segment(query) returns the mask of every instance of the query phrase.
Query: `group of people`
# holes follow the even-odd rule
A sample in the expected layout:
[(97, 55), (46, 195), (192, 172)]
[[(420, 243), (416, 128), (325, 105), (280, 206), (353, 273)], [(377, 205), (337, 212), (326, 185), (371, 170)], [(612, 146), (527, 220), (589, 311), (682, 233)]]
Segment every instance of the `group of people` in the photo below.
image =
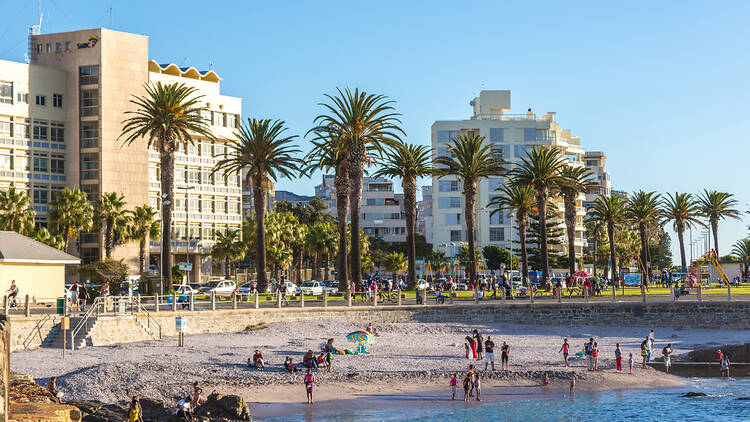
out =
[[(471, 364), (463, 379), (462, 385), (464, 390), (464, 394), (463, 401), (468, 402), (471, 397), (475, 397), (477, 401), (481, 401), (480, 397), (481, 391), (481, 377), (474, 364)], [(458, 381), (456, 372), (452, 376), (449, 384), (452, 391), (452, 400), (455, 400)]]
[[(466, 336), (465, 349), (465, 355), (467, 359), (485, 361), (485, 370), (491, 365), (492, 370), (495, 371), (495, 344), (488, 335), (485, 341), (478, 330), (474, 329), (471, 336)], [(501, 370), (509, 370), (509, 360), (510, 348), (508, 344), (504, 341), (501, 347)]]

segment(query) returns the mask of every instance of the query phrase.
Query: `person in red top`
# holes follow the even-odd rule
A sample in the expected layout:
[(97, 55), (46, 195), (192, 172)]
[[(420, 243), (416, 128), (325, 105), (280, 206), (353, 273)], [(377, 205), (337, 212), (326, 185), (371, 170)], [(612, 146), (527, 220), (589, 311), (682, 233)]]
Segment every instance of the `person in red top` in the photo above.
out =
[(591, 284), (588, 278), (585, 278), (583, 283), (583, 287), (586, 292), (588, 292), (589, 296), (591, 295)]
[(466, 339), (470, 347), (472, 353), (472, 357), (473, 359), (477, 359), (478, 358), (477, 351), (477, 344), (476, 339), (469, 336), (467, 336)]
[(256, 349), (253, 356), (253, 365), (254, 365), (256, 369), (263, 369), (264, 367), (264, 361), (262, 353), (258, 350)]
[(560, 350), (563, 354), (565, 365), (567, 368), (569, 365), (568, 361), (569, 353), (569, 345), (568, 340), (569, 339), (565, 338)]
[(592, 351), (593, 362), (593, 366), (592, 370), (596, 371), (597, 369), (598, 371), (598, 356), (599, 354), (598, 343), (595, 342)]

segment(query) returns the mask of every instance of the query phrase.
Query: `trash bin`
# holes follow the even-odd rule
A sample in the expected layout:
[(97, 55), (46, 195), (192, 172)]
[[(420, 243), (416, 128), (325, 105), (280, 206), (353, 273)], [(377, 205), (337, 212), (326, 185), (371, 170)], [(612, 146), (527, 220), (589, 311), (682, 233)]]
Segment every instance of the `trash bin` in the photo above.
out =
[(64, 314), (65, 309), (65, 298), (57, 298), (56, 306), (57, 314), (62, 315)]

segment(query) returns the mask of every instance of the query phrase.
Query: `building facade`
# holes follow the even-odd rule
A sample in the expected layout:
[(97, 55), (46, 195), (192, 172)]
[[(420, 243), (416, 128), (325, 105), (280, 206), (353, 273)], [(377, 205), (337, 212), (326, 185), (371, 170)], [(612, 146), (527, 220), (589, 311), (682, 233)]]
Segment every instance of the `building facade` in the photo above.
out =
[(610, 174), (606, 170), (605, 166), (606, 162), (606, 157), (604, 153), (600, 151), (589, 151), (584, 154), (584, 162), (586, 167), (592, 174), (591, 181), (597, 185), (586, 193), (585, 207), (591, 206), (596, 199), (601, 196), (610, 196), (611, 192), (611, 187)]
[[(159, 156), (155, 149), (149, 149), (145, 140), (124, 146), (119, 138), (122, 131), (122, 122), (135, 107), (130, 100), (145, 93), (145, 85), (150, 82), (184, 83), (197, 89), (204, 107), (203, 115), (218, 142), (201, 139), (194, 145), (180, 145), (176, 154), (173, 252), (177, 261), (183, 261), (188, 251), (199, 274), (217, 232), (239, 228), (241, 220), (241, 189), (238, 175), (211, 175), (210, 171), (217, 160), (226, 153), (225, 139), (231, 136), (241, 113), (241, 98), (220, 95), (220, 79), (215, 72), (159, 64), (148, 59), (148, 37), (100, 28), (61, 33), (31, 35), (29, 42), (30, 64), (0, 62), (0, 93), (11, 89), (11, 103), (0, 99), (0, 129), (6, 128), (0, 138), (0, 158), (0, 165), (8, 168), (0, 169), (0, 186), (16, 185), (27, 189), (37, 211), (39, 224), (46, 224), (47, 205), (64, 186), (83, 189), (92, 201), (105, 191), (124, 194), (128, 209), (146, 204), (160, 210)], [(81, 257), (84, 263), (103, 258), (103, 241), (101, 233), (84, 233), (79, 236), (79, 244), (70, 252)], [(137, 269), (137, 243), (126, 243), (115, 248), (114, 259), (124, 258), (133, 270)], [(150, 253), (159, 254), (160, 242), (151, 242)], [(7, 122), (12, 122), (11, 132), (7, 131)]]
[(416, 232), (423, 234), (426, 242), (432, 244), (433, 238), (432, 232), (433, 228), (433, 222), (432, 205), (433, 201), (432, 196), (432, 186), (426, 185), (421, 187), (422, 195), (422, 200), (418, 202)]
[[(389, 243), (406, 241), (406, 224), (402, 193), (393, 193), (393, 181), (380, 177), (364, 177), (362, 197), (360, 211), (360, 226), (366, 235), (379, 238)], [(335, 175), (323, 175), (323, 182), (315, 187), (315, 194), (327, 205), (326, 212), (335, 217), (337, 216), (336, 207), (336, 190), (334, 184)]]
[[(508, 169), (534, 147), (546, 145), (562, 148), (570, 166), (583, 166), (584, 151), (578, 137), (572, 136), (571, 131), (561, 129), (555, 119), (555, 113), (547, 113), (539, 117), (530, 110), (522, 114), (510, 114), (510, 91), (481, 91), (480, 96), (472, 100), (473, 114), (469, 119), (436, 121), (431, 127), (431, 136), (434, 157), (446, 155), (449, 143), (459, 134), (470, 133), (485, 137), (496, 157), (501, 158), (510, 163)], [(454, 177), (435, 177), (433, 179), (433, 246), (446, 252), (447, 256), (455, 256), (460, 246), (466, 243), (469, 235), (466, 229), (461, 182)], [(507, 181), (504, 177), (489, 177), (479, 182), (475, 212), (476, 227), (474, 235), (478, 249), (488, 245), (495, 245), (509, 250), (518, 249), (520, 239), (514, 222), (507, 212), (492, 213), (493, 209), (488, 208), (489, 201), (500, 194), (496, 190)], [(576, 219), (575, 246), (577, 255), (582, 255), (585, 243), (583, 221), (585, 213), (582, 203), (585, 198), (581, 195), (578, 202), (578, 211)], [(554, 199), (553, 203), (563, 212), (562, 200)], [(557, 245), (566, 252), (567, 244)]]
[(299, 204), (303, 205), (307, 204), (313, 200), (314, 196), (308, 195), (302, 195), (296, 194), (292, 192), (283, 190), (276, 190), (274, 194), (275, 195), (274, 199), (276, 203), (284, 201), (290, 203), (291, 205), (295, 205)]

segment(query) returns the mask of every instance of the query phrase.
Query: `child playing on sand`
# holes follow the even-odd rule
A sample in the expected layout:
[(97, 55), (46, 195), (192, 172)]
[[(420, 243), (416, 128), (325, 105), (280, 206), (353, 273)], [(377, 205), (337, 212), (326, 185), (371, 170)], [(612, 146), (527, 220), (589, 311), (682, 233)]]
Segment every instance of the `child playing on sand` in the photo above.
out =
[(592, 349), (592, 370), (597, 372), (598, 368), (598, 361), (599, 351), (598, 344), (599, 343), (595, 342)]
[(481, 390), (480, 379), (480, 374), (477, 372), (475, 375), (474, 384), (474, 388), (476, 392), (476, 400), (481, 402), (480, 397)]
[(576, 373), (574, 370), (571, 375), (570, 382), (570, 393), (572, 396), (575, 392), (576, 378)]
[(298, 370), (298, 368), (294, 366), (293, 362), (291, 357), (287, 356), (284, 365), (285, 369), (291, 373), (299, 371)]
[(452, 392), (452, 400), (455, 400), (456, 391), (457, 387), (457, 376), (454, 372), (450, 381), (450, 385)]
[(303, 379), (306, 388), (308, 405), (313, 403), (313, 390), (315, 378), (310, 369), (308, 369), (306, 374)]
[(629, 374), (632, 375), (633, 373), (633, 366), (634, 360), (633, 362), (633, 357), (632, 353), (629, 353), (629, 361), (628, 359), (629, 367)]
[(463, 381), (464, 395), (464, 401), (467, 402), (469, 397), (469, 392), (471, 380), (470, 381), (470, 377), (467, 373)]
[(569, 352), (569, 345), (568, 340), (569, 339), (565, 338), (563, 343), (559, 352), (562, 352), (566, 368), (567, 367), (569, 366), (568, 360)]

